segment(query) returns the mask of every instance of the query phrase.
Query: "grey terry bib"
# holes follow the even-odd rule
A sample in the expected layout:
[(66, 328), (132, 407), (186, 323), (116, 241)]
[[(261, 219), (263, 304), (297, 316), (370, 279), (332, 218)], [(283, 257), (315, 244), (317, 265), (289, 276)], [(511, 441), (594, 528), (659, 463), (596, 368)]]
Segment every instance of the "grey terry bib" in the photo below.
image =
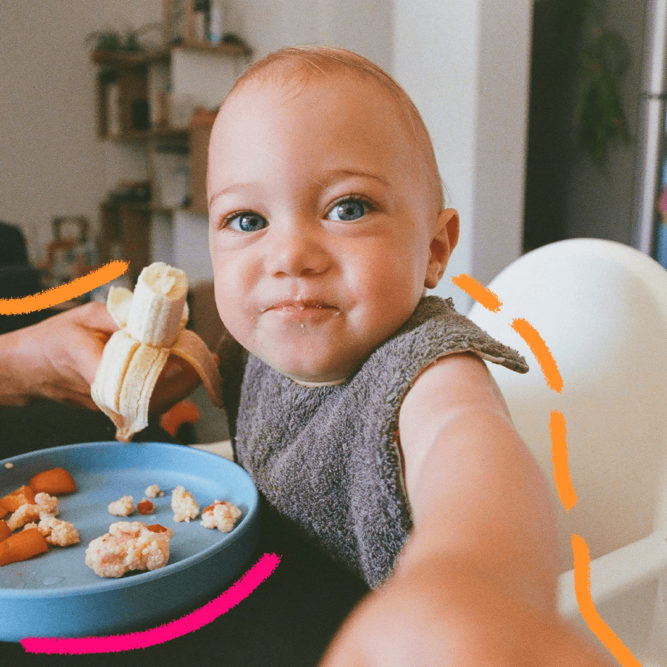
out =
[(230, 415), (232, 426), (236, 420), (235, 451), (238, 462), (249, 472), (263, 496), (283, 518), (309, 535), (319, 546), (365, 580), (368, 585), (375, 588), (389, 576), (413, 523), (402, 479), (400, 452), (396, 441), (399, 411), (403, 398), (420, 372), (439, 357), (468, 350), (487, 360), (500, 363), (521, 373), (529, 370), (522, 356), (496, 341), (455, 310), (451, 301), (425, 296), (408, 322), (372, 353), (365, 363), (341, 385), (304, 388), (250, 354), (248, 358), (238, 401), (238, 415)]

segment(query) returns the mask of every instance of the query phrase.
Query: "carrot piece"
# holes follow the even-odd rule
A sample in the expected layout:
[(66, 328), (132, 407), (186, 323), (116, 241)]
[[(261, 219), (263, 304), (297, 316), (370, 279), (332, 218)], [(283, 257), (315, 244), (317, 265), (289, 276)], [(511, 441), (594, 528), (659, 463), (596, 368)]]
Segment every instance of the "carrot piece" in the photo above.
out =
[(11, 535), (0, 543), (0, 566), (19, 561), (25, 560), (48, 550), (48, 545), (46, 541), (39, 531), (35, 528), (30, 528)]
[(137, 510), (140, 514), (147, 515), (153, 513), (155, 508), (154, 503), (144, 497), (137, 505)]
[(30, 487), (35, 493), (40, 492), (45, 492), (54, 495), (66, 494), (76, 491), (76, 484), (72, 476), (68, 471), (61, 467), (57, 467), (35, 474), (30, 481)]
[(34, 503), (34, 493), (30, 486), (23, 485), (4, 497), (0, 498), (0, 503), (10, 511), (14, 511), (24, 504), (30, 504)]
[(11, 530), (5, 521), (0, 519), (0, 541), (4, 540), (11, 535)]
[(10, 511), (1, 501), (0, 503), (0, 519), (4, 518), (9, 512)]
[(167, 528), (165, 527), (160, 524), (150, 524), (152, 525), (147, 525), (146, 528), (152, 532), (154, 532), (159, 533), (167, 531)]

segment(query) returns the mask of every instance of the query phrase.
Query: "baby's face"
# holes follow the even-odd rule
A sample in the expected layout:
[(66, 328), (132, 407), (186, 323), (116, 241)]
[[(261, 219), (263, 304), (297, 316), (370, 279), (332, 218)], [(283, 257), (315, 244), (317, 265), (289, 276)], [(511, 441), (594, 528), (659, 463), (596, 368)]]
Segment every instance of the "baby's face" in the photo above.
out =
[(424, 290), (433, 225), (437, 215), (425, 194), (422, 165), (410, 133), (379, 85), (365, 78), (335, 75), (295, 88), (263, 81), (251, 81), (227, 100), (214, 126), (209, 151), (210, 251), (214, 268), (216, 303), (225, 326), (246, 349), (286, 375), (303, 382), (332, 382), (347, 376), (411, 315)]

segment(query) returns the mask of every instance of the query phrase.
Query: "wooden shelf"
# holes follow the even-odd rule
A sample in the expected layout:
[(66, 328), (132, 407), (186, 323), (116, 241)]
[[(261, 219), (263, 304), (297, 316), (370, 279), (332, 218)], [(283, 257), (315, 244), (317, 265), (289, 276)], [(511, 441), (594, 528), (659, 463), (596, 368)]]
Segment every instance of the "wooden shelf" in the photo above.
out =
[(171, 49), (183, 49), (193, 51), (200, 51), (218, 54), (228, 54), (234, 56), (252, 56), (252, 50), (247, 44), (232, 42), (222, 42), (218, 43), (197, 41), (186, 41), (180, 44), (172, 45)]
[(106, 209), (120, 209), (120, 208), (139, 212), (152, 213), (172, 214), (176, 209), (158, 205), (151, 202), (140, 202), (117, 200), (119, 201), (110, 200), (106, 200), (101, 203), (102, 207)]
[(93, 62), (98, 65), (112, 65), (115, 67), (134, 67), (147, 65), (154, 62), (165, 61), (169, 60), (171, 53), (171, 49), (165, 48), (142, 52), (102, 51), (93, 51), (92, 56)]
[(247, 45), (234, 42), (225, 43), (197, 42), (184, 42), (153, 50), (141, 52), (105, 51), (93, 51), (92, 56), (93, 62), (98, 65), (110, 65), (116, 67), (130, 67), (145, 66), (157, 62), (165, 62), (169, 60), (174, 50), (197, 51), (221, 55), (226, 54), (233, 56), (250, 56), (253, 52)]
[[(100, 255), (103, 261), (120, 256), (130, 261), (130, 280), (135, 281), (141, 269), (155, 259), (151, 253), (169, 252), (169, 236), (184, 219), (189, 221), (189, 215), (207, 216), (207, 206), (205, 182), (208, 140), (215, 116), (214, 111), (203, 111), (207, 106), (205, 101), (194, 104), (191, 88), (195, 77), (205, 93), (212, 87), (217, 90), (238, 73), (238, 63), (252, 53), (247, 45), (230, 41), (221, 43), (195, 42), (188, 40), (191, 30), (180, 43), (143, 52), (97, 51), (91, 55), (97, 72), (96, 86), (99, 139), (116, 143), (117, 155), (131, 154), (133, 162), (140, 154), (146, 159), (146, 174), (139, 183), (147, 182), (155, 201), (140, 201), (107, 199), (98, 205), (101, 220)], [(121, 183), (119, 189), (112, 192), (121, 195), (133, 185)], [(205, 227), (197, 221), (195, 233), (207, 235)], [(195, 0), (186, 0), (187, 5), (192, 11)], [(189, 189), (184, 185), (189, 170)], [(213, 95), (202, 94), (204, 100), (210, 100)], [(164, 206), (162, 200), (175, 206)]]
[(104, 137), (105, 138), (116, 141), (136, 141), (149, 140), (155, 138), (181, 138), (186, 139), (190, 131), (190, 127), (156, 127), (148, 130), (127, 130), (121, 133)]
[(208, 210), (191, 207), (167, 207), (149, 202), (117, 201), (104, 200), (100, 205), (103, 209), (110, 210), (124, 209), (138, 212), (151, 213), (170, 215), (178, 211), (199, 215), (208, 215)]

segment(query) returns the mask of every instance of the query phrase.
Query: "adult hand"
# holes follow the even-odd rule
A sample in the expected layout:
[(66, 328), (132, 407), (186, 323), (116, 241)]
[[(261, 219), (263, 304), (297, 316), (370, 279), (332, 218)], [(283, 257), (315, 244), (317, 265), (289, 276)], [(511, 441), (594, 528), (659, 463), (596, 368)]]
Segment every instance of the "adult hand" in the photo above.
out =
[[(25, 405), (33, 398), (45, 398), (91, 409), (97, 409), (90, 395), (90, 389), (102, 356), (104, 345), (112, 333), (118, 328), (103, 304), (93, 302), (56, 315), (31, 326), (0, 336), (0, 405)], [(193, 369), (172, 357), (165, 368), (155, 389), (151, 403), (151, 412), (162, 412), (187, 395), (199, 384), (199, 378)]]

